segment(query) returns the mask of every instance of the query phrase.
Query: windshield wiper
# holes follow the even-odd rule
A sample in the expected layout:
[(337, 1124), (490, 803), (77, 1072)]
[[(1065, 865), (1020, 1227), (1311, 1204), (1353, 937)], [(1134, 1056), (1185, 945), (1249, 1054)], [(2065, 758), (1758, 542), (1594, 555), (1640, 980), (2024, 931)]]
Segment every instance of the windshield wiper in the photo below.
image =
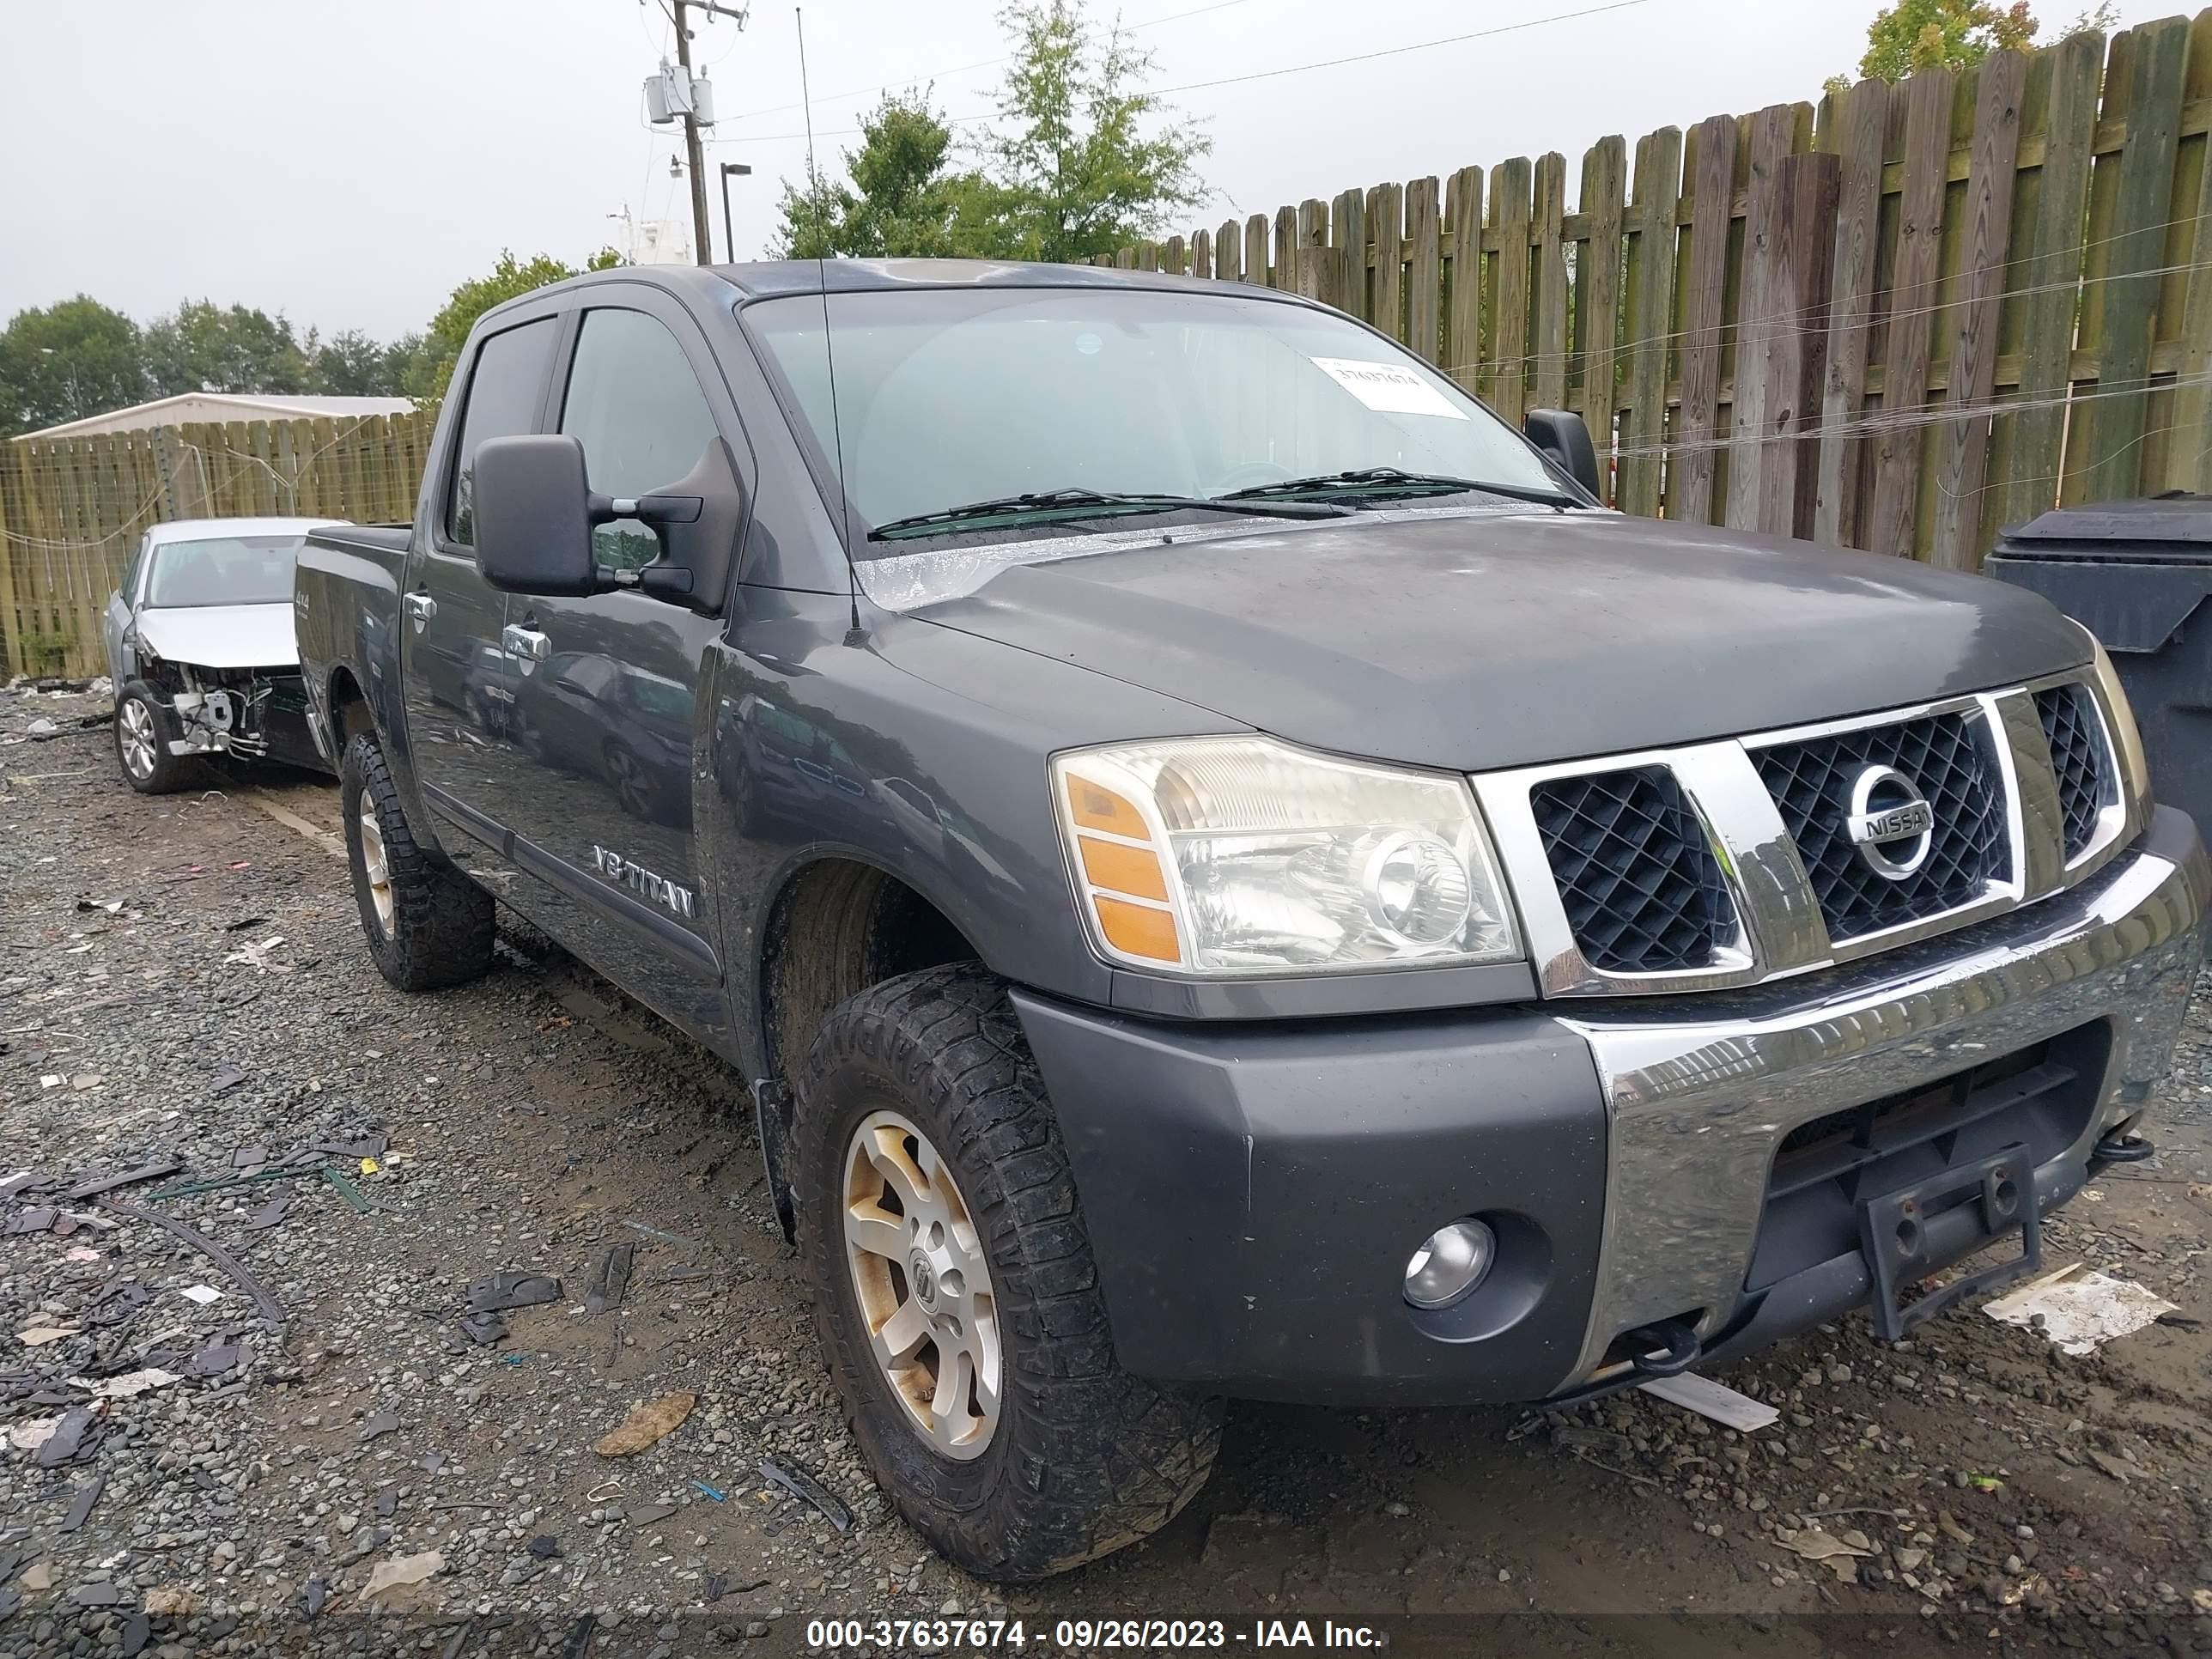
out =
[(869, 531), (870, 540), (896, 539), (927, 534), (983, 520), (1003, 520), (1010, 525), (1177, 510), (1199, 510), (1301, 519), (1341, 516), (1352, 510), (1339, 504), (1317, 501), (1244, 499), (1241, 495), (1219, 498), (1158, 494), (1104, 492), (1082, 488), (1071, 488), (985, 500), (887, 522)]
[(1580, 499), (1559, 490), (1409, 471), (1387, 465), (1270, 483), (1233, 491), (1218, 499), (1224, 501), (1275, 500), (1383, 499), (1391, 496), (1474, 492), (1488, 493), (1538, 504), (1565, 507), (1585, 506)]

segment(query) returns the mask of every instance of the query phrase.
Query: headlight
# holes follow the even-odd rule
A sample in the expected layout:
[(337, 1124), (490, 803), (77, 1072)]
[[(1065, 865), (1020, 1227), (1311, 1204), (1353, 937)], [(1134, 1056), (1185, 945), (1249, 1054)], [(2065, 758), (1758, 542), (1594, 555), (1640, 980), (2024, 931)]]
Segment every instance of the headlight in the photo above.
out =
[(2145, 750), (2131, 706), (2108, 653), (2092, 632), (2081, 627), (2094, 650), (2094, 672), (2100, 698), (2104, 706), (2121, 771), (2122, 798), (2129, 806), (2131, 821), (2139, 825), (2147, 822), (2152, 804), (2152, 791)]
[(1513, 960), (1520, 950), (1492, 851), (1467, 783), (1455, 776), (1358, 765), (1302, 751), (1266, 738), (1225, 737), (1133, 744), (1060, 755), (1052, 764), (1054, 801), (1086, 925), (1109, 957), (1148, 968), (1223, 977)]

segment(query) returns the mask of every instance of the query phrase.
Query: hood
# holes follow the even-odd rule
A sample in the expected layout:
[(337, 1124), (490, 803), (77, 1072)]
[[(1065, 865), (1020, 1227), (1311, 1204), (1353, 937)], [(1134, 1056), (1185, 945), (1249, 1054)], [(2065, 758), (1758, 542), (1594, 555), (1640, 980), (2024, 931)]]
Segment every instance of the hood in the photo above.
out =
[(298, 655), (292, 604), (288, 601), (268, 604), (140, 609), (134, 621), (137, 635), (154, 653), (172, 662), (215, 669), (297, 666)]
[(2002, 685), (2087, 661), (2084, 637), (2040, 598), (2006, 585), (1880, 556), (1611, 514), (1538, 514), (1388, 520), (1347, 518), (1180, 546), (1135, 548), (1000, 570), (971, 594), (917, 608), (916, 616), (1160, 691), (1286, 739), (1339, 753), (1469, 771), (1573, 759), (1812, 722)]

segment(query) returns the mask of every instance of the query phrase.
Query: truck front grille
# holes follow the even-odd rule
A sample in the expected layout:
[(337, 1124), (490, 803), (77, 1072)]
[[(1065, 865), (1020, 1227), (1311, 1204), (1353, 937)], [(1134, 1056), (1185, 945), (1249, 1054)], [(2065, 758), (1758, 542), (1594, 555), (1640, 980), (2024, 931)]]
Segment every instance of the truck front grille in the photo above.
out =
[(1560, 779), (1538, 786), (1530, 797), (1551, 869), (1576, 937), (1591, 963), (1608, 972), (1647, 973), (1702, 967), (1712, 959), (1717, 942), (1734, 929), (1734, 912), (1709, 840), (1670, 769), (1656, 766)]
[(2088, 849), (2109, 795), (2112, 771), (2101, 723), (2087, 687), (2075, 684), (2050, 688), (2037, 694), (2038, 714), (2051, 753), (2063, 818), (2064, 855), (2069, 863)]
[[(1983, 896), (1990, 884), (2010, 878), (2003, 788), (1984, 720), (1979, 714), (1955, 713), (1844, 732), (1755, 750), (1753, 754), (1806, 869), (1832, 940), (1844, 940), (1955, 910)], [(1916, 785), (1933, 811), (1935, 827), (1926, 860), (1910, 876), (1892, 879), (1864, 858), (1847, 830), (1854, 783), (1869, 767), (1891, 767)]]
[(2142, 827), (2128, 799), (2102, 697), (2079, 676), (1943, 699), (1878, 714), (1583, 762), (1477, 776), (1472, 780), (1515, 887), (1531, 957), (1546, 995), (1605, 996), (1750, 986), (1899, 947), (2033, 901), (2092, 876)]

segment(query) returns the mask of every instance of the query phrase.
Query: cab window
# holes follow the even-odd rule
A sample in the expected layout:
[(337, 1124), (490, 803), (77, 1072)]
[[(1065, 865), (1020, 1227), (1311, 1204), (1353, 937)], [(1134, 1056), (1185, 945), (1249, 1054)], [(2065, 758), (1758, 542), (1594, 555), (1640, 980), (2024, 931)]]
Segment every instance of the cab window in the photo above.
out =
[(477, 447), (487, 438), (526, 434), (533, 430), (556, 339), (555, 319), (546, 318), (489, 336), (479, 347), (473, 372), (469, 379), (446, 519), (447, 536), (455, 544), (473, 547), (473, 464)]
[[(559, 430), (581, 441), (590, 489), (609, 496), (634, 497), (667, 489), (689, 476), (720, 433), (705, 396), (677, 337), (661, 323), (643, 312), (602, 307), (585, 313), (569, 376)], [(653, 531), (636, 520), (624, 520), (598, 526), (593, 533), (599, 562), (620, 568), (635, 568), (652, 562), (661, 551)]]

